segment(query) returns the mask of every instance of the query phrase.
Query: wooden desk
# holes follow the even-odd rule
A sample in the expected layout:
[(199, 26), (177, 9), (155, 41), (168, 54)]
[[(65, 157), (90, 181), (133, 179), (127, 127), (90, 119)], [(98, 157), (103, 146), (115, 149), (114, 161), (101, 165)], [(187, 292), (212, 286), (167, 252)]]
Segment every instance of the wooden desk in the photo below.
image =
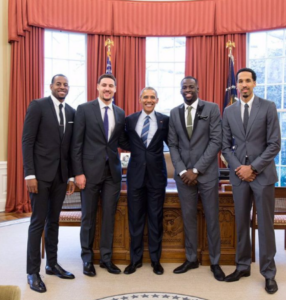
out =
[[(163, 238), (161, 262), (170, 262), (179, 263), (185, 261), (184, 232), (180, 205), (176, 185), (173, 179), (169, 179), (166, 193), (166, 197), (163, 210), (164, 217), (163, 222)], [(231, 191), (219, 191), (219, 216), (221, 236), (221, 255), (220, 264), (225, 265), (235, 265), (235, 260), (236, 239), (235, 226), (235, 222), (234, 205)], [(123, 182), (119, 201), (115, 218), (115, 225), (113, 251), (113, 256), (112, 261), (117, 264), (129, 264), (130, 260), (130, 256), (129, 245), (130, 241), (128, 225), (128, 215), (127, 198), (126, 183)], [(198, 221), (198, 259), (202, 265), (210, 265), (205, 218), (201, 201), (199, 200), (197, 209)], [(94, 262), (98, 264), (100, 257), (99, 250), (100, 232), (102, 212), (102, 208), (99, 204), (96, 225), (96, 233), (94, 245)], [(145, 227), (144, 242), (144, 251), (143, 262), (150, 262), (147, 240), (147, 231)]]

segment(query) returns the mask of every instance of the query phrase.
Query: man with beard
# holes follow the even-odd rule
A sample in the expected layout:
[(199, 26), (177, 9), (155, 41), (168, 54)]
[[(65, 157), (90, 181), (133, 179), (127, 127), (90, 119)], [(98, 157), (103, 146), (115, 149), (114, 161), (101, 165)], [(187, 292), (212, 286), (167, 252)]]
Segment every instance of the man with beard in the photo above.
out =
[(110, 74), (102, 74), (98, 80), (97, 87), (99, 94), (97, 99), (78, 106), (75, 119), (74, 131), (72, 147), (72, 158), (76, 184), (81, 189), (82, 199), (82, 214), (80, 238), (82, 251), (81, 255), (83, 262), (83, 273), (88, 276), (95, 276), (96, 272), (93, 263), (93, 245), (95, 234), (95, 220), (99, 197), (101, 197), (103, 213), (101, 229), (100, 252), (101, 258), (100, 267), (105, 268), (111, 273), (118, 274), (122, 271), (112, 263), (112, 252), (114, 225), (116, 210), (121, 188), (121, 178), (122, 174), (120, 161), (117, 148), (121, 147), (128, 150), (128, 144), (125, 137), (125, 114), (123, 110), (112, 103), (113, 97), (116, 91), (116, 80), (114, 76)]
[[(58, 233), (59, 226), (58, 223), (60, 213), (65, 196), (67, 187), (67, 181), (72, 175), (70, 156), (70, 147), (73, 129), (74, 109), (64, 102), (69, 91), (68, 78), (61, 74), (57, 74), (52, 79), (50, 87), (51, 91), (51, 96), (32, 101), (29, 106), (26, 116), (24, 125), (22, 141), (24, 169), (26, 183), (29, 194), (30, 193), (32, 212), (31, 221), (28, 234), (27, 263), (28, 282), (32, 290), (42, 293), (46, 291), (46, 287), (39, 274), (41, 261), (40, 250), (41, 236), (45, 226), (45, 244), (47, 259), (46, 274), (53, 275), (66, 279), (73, 279), (74, 275), (66, 271), (58, 264), (57, 257)], [(68, 195), (74, 192), (74, 183), (69, 180)]]
[(185, 239), (186, 261), (174, 270), (175, 275), (189, 271), (187, 270), (198, 268), (199, 264), (197, 256), (197, 213), (198, 191), (200, 196), (203, 205), (207, 226), (208, 246), (211, 265), (211, 270), (217, 280), (223, 281), (225, 276), (219, 265), (220, 255), (219, 201), (218, 194), (218, 166), (217, 155), (221, 147), (221, 138), (222, 132), (219, 108), (216, 104), (204, 101), (198, 98), (198, 93), (199, 89), (197, 79), (191, 76), (187, 76), (181, 82), (181, 93), (185, 103), (171, 110), (169, 125), (169, 133), (168, 138), (171, 157), (175, 170), (174, 178), (176, 182), (180, 201), (184, 225)]
[(253, 198), (257, 208), (259, 243), (260, 269), (261, 274), (265, 277), (265, 290), (270, 294), (274, 293), (279, 289), (275, 280), (276, 268), (274, 258), (276, 251), (274, 229), (273, 230), (275, 198), (274, 194), (275, 190), (274, 186), (278, 179), (274, 159), (280, 150), (281, 144), (281, 138), (279, 122), (276, 107), (274, 102), (262, 99), (253, 94), (253, 90), (256, 85), (256, 74), (252, 69), (244, 68), (238, 71), (236, 75), (237, 87), (240, 93), (240, 100), (225, 109), (223, 117), (223, 143), (222, 152), (229, 165), (230, 171), (230, 178), (233, 188), (233, 195), (235, 207), (235, 213), (237, 236), (236, 263), (236, 270), (225, 278), (225, 281), (230, 282), (237, 281), (242, 277), (246, 277), (250, 276), (251, 253), (251, 247), (249, 231), (250, 214)]

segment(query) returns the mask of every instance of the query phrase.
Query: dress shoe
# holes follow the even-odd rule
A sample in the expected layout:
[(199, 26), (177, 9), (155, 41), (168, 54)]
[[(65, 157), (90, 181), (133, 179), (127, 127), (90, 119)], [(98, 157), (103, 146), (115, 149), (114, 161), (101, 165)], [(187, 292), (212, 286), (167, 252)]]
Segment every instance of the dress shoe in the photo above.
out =
[(142, 266), (142, 260), (138, 261), (138, 262), (134, 264), (132, 263), (127, 266), (124, 271), (124, 274), (131, 274), (135, 272), (137, 268), (143, 267)]
[(194, 269), (199, 267), (199, 263), (197, 259), (196, 261), (192, 262), (186, 261), (180, 266), (173, 270), (175, 271), (172, 271), (176, 274), (179, 274), (184, 273), (191, 269)]
[(276, 279), (266, 279), (265, 282), (265, 289), (267, 293), (272, 294), (276, 293), (278, 290), (278, 286), (275, 280)]
[(250, 268), (246, 270), (242, 270), (240, 271), (236, 269), (234, 272), (229, 275), (225, 277), (225, 281), (228, 282), (232, 282), (237, 281), (242, 277), (246, 277), (250, 276)]
[(55, 275), (59, 277), (59, 278), (68, 279), (73, 279), (76, 277), (73, 274), (65, 270), (58, 264), (57, 263), (54, 267), (46, 266), (46, 274), (51, 275)]
[(94, 266), (92, 262), (84, 262), (83, 265), (83, 274), (87, 275), (88, 276), (93, 277), (97, 274), (96, 273)]
[(215, 279), (219, 281), (224, 281), (225, 277), (225, 275), (221, 268), (218, 264), (214, 265), (210, 265), (212, 266), (210, 267), (212, 272), (213, 272), (214, 276)]
[(100, 267), (102, 268), (106, 268), (109, 273), (116, 274), (120, 274), (121, 272), (121, 270), (115, 265), (111, 262), (100, 262)]
[(37, 292), (42, 293), (46, 292), (46, 287), (39, 274), (40, 273), (35, 273), (33, 274), (28, 274), (27, 278), (28, 280), (28, 284), (29, 284), (31, 289)]
[(153, 272), (158, 275), (162, 275), (164, 272), (164, 270), (160, 263), (161, 262), (152, 262), (151, 265), (153, 268)]

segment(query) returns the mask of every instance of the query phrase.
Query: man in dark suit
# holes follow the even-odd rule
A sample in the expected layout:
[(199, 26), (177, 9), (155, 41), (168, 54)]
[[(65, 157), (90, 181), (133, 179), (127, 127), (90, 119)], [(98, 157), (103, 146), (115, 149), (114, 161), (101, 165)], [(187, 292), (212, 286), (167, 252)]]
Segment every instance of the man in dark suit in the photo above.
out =
[(76, 113), (72, 149), (73, 170), (76, 176), (75, 179), (77, 185), (82, 191), (82, 218), (80, 238), (82, 251), (81, 255), (83, 262), (83, 273), (88, 276), (95, 276), (96, 274), (93, 264), (93, 245), (95, 234), (95, 220), (99, 197), (101, 197), (103, 211), (101, 231), (100, 252), (101, 258), (100, 267), (105, 268), (111, 273), (118, 274), (122, 271), (112, 263), (112, 251), (114, 227), (115, 215), (121, 188), (121, 165), (117, 149), (119, 146), (126, 149), (127, 145), (125, 134), (125, 114), (123, 110), (111, 102), (116, 91), (116, 80), (114, 76), (110, 74), (102, 74), (98, 80), (97, 87), (99, 94), (97, 99), (79, 106)]
[(181, 92), (185, 103), (171, 110), (169, 126), (169, 147), (172, 161), (175, 169), (175, 173), (174, 177), (176, 182), (181, 206), (184, 225), (185, 237), (186, 259), (185, 263), (174, 270), (175, 274), (183, 273), (191, 269), (198, 268), (199, 264), (197, 257), (197, 211), (198, 191), (202, 200), (207, 226), (208, 246), (211, 265), (211, 270), (217, 280), (223, 281), (225, 276), (219, 265), (220, 253), (219, 201), (218, 196), (218, 166), (217, 155), (221, 147), (221, 137), (222, 133), (220, 113), (218, 106), (214, 103), (207, 102), (198, 98), (199, 87), (196, 78), (187, 75), (181, 82)]
[(155, 107), (159, 100), (155, 88), (147, 87), (141, 91), (140, 98), (140, 102), (143, 108), (141, 112), (134, 113), (126, 118), (126, 130), (129, 140), (131, 152), (131, 157), (128, 166), (127, 174), (128, 196), (128, 206), (129, 228), (131, 239), (130, 251), (131, 257), (131, 264), (127, 266), (124, 272), (126, 274), (134, 273), (136, 269), (142, 266), (143, 249), (144, 245), (143, 238), (146, 214), (148, 218), (148, 243), (150, 256), (154, 273), (158, 275), (163, 274), (163, 268), (160, 263), (161, 252), (162, 248), (163, 222), (163, 205), (165, 197), (165, 188), (167, 184), (167, 178), (166, 165), (163, 153), (163, 142), (167, 141), (169, 117), (154, 111)]
[(233, 195), (235, 207), (237, 238), (236, 261), (237, 266), (235, 271), (226, 277), (225, 281), (230, 282), (239, 280), (242, 277), (250, 276), (251, 252), (251, 246), (249, 233), (250, 217), (249, 219), (253, 198), (257, 209), (259, 241), (260, 271), (265, 278), (265, 288), (268, 293), (273, 294), (279, 289), (275, 280), (276, 268), (274, 258), (276, 252), (275, 239), (273, 224), (274, 220), (275, 192), (274, 184), (278, 179), (274, 159), (280, 150), (281, 144), (281, 138), (279, 122), (276, 107), (274, 102), (262, 99), (254, 95), (253, 90), (256, 85), (256, 73), (251, 69), (245, 68), (238, 71), (236, 76), (237, 82), (237, 88), (240, 93), (240, 100), (225, 109), (223, 117), (223, 145), (222, 152), (229, 165), (230, 171), (230, 178), (233, 188)]
[[(66, 76), (59, 74), (53, 77), (50, 87), (52, 96), (32, 101), (29, 106), (27, 112), (24, 125), (22, 141), (24, 169), (25, 177), (27, 188), (30, 194), (32, 211), (31, 221), (28, 234), (27, 263), (28, 282), (31, 289), (41, 293), (47, 290), (39, 274), (41, 261), (40, 252), (41, 236), (45, 226), (45, 243), (47, 258), (46, 274), (51, 275), (55, 275), (61, 278), (69, 279), (73, 279), (74, 275), (64, 270), (57, 262), (58, 227), (59, 216), (65, 196), (67, 187), (67, 181), (72, 175), (70, 156), (70, 146), (73, 128), (74, 113), (74, 109), (64, 102), (69, 90), (68, 80)], [(74, 182), (69, 181), (68, 194), (72, 194), (74, 190)]]

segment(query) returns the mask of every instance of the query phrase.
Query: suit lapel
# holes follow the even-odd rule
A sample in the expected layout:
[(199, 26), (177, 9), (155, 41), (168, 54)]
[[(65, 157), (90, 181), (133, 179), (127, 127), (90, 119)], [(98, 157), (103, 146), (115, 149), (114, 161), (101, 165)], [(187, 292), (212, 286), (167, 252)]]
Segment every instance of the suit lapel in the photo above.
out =
[(199, 99), (198, 98), (198, 103), (197, 110), (195, 115), (194, 124), (192, 135), (193, 135), (195, 130), (196, 130), (197, 125), (199, 116), (201, 116), (204, 106), (204, 103)]
[(183, 103), (179, 108), (179, 114), (181, 122), (182, 127), (186, 135), (187, 139), (189, 139), (188, 133), (186, 128), (185, 117), (185, 106)]
[(250, 114), (248, 123), (246, 132), (246, 136), (248, 135), (251, 129), (253, 123), (256, 117), (260, 107), (260, 101), (258, 97), (256, 96), (255, 95), (253, 102)]
[(153, 142), (156, 141), (157, 136), (159, 135), (163, 126), (163, 119), (160, 115), (155, 112), (155, 116), (157, 121), (157, 129), (149, 145), (147, 146), (150, 147)]
[(98, 99), (96, 99), (93, 103), (93, 108), (95, 116), (95, 120), (97, 120), (100, 128), (105, 139), (106, 139), (104, 127), (102, 117), (100, 110), (100, 105), (99, 107)]
[(234, 110), (234, 118), (237, 124), (237, 127), (241, 129), (240, 130), (243, 136), (245, 135), (245, 132), (244, 127), (242, 121), (241, 114), (241, 110), (240, 105), (241, 105), (240, 101), (238, 101), (233, 105), (235, 105)]
[(50, 108), (51, 110), (51, 112), (53, 116), (53, 118), (57, 128), (58, 128), (58, 132), (60, 140), (61, 140), (61, 135), (60, 130), (59, 123), (56, 113), (55, 107), (53, 101), (51, 97), (48, 98)]
[(110, 137), (109, 141), (111, 140), (115, 133), (117, 129), (117, 125), (119, 122), (119, 118), (117, 108), (114, 104), (112, 104), (113, 110), (115, 121), (115, 126), (113, 131)]

